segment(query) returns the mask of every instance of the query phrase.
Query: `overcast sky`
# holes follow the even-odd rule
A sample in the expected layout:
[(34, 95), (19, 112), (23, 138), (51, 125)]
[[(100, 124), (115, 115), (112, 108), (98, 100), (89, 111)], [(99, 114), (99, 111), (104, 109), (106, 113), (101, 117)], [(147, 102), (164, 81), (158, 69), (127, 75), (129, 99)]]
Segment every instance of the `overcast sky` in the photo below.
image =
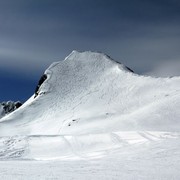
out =
[(135, 71), (140, 74), (152, 74), (160, 76), (167, 76), (180, 75), (180, 0), (77, 0), (0, 0), (0, 82), (0, 101), (11, 99), (24, 101), (33, 93), (37, 82), (39, 78), (44, 71), (52, 62), (62, 60), (73, 50), (85, 51), (84, 50), (100, 51), (109, 55), (114, 59), (118, 60)]

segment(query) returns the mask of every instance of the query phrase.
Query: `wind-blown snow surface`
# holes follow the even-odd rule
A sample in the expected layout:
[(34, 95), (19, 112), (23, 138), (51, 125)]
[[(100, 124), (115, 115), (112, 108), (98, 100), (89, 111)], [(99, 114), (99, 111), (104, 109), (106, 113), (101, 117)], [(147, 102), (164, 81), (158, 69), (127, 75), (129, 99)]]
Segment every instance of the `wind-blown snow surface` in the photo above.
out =
[[(132, 73), (130, 69), (116, 62), (104, 54), (92, 52), (81, 52), (73, 51), (65, 60), (52, 64), (45, 72), (47, 78), (41, 86), (37, 98), (33, 96), (17, 110), (1, 119), (0, 124), (0, 160), (49, 160), (44, 162), (28, 161), (15, 161), (20, 167), (14, 167), (15, 162), (11, 161), (0, 163), (0, 172), (3, 179), (12, 178), (15, 173), (17, 179), (79, 179), (96, 179), (100, 178), (107, 179), (180, 179), (179, 169), (180, 155), (179, 151), (180, 145), (180, 77), (166, 78), (155, 78), (142, 76)], [(8, 174), (9, 168), (13, 174)], [(27, 171), (26, 167), (32, 167)], [(57, 160), (52, 162), (50, 160)]]

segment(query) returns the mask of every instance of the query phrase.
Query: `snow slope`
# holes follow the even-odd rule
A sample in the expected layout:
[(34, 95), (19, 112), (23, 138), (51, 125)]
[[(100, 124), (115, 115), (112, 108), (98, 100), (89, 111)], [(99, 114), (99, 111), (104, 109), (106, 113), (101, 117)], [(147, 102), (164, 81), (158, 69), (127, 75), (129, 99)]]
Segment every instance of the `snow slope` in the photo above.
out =
[(130, 69), (101, 53), (93, 52), (80, 52), (74, 51), (64, 60), (53, 64), (43, 73), (48, 77), (40, 86), (37, 93), (15, 111), (7, 115), (0, 120), (0, 161), (0, 166), (1, 178), (6, 179), (85, 179), (117, 179), (180, 179), (179, 169), (180, 155), (179, 151), (180, 143), (180, 77), (166, 78), (154, 78), (135, 74)]
[[(42, 180), (46, 179), (69, 180), (75, 179), (76, 180), (95, 180), (99, 179), (108, 180), (117, 180), (121, 179), (126, 180), (177, 180), (180, 178), (180, 173), (179, 169), (180, 165), (180, 153), (179, 149), (180, 145), (180, 133), (164, 132), (143, 132), (139, 133), (131, 132), (116, 132), (109, 135), (91, 135), (88, 139), (88, 135), (74, 136), (65, 136), (63, 141), (63, 137), (54, 137), (50, 136), (44, 137), (29, 137), (27, 140), (26, 137), (10, 138), (5, 138), (0, 140), (0, 150), (2, 143), (5, 143), (7, 148), (7, 153), (3, 154), (0, 152), (1, 161), (0, 162), (0, 173), (1, 179), (6, 180), (16, 179), (17, 180)], [(26, 147), (23, 152), (22, 145), (26, 143)], [(45, 161), (32, 161), (32, 158), (38, 160), (47, 160)], [(13, 154), (13, 147), (14, 146), (15, 151)], [(8, 162), (4, 160), (8, 158)]]
[(104, 54), (91, 52), (81, 52), (73, 51), (65, 60), (52, 64), (45, 72), (47, 78), (40, 88), (38, 98), (33, 96), (21, 107), (13, 113), (1, 119), (0, 126), (0, 136), (9, 135), (65, 135), (93, 133), (102, 133), (114, 131), (140, 130), (157, 131), (180, 131), (180, 77), (168, 78), (156, 78), (140, 76), (131, 72), (124, 66), (114, 61)]
[(133, 148), (137, 148), (142, 146), (146, 146), (152, 143), (152, 141), (157, 144), (162, 142), (166, 140), (180, 139), (180, 133), (160, 132), (139, 132), (116, 132), (96, 134), (83, 135), (73, 136), (62, 136), (56, 135), (50, 136), (40, 135), (28, 136), (24, 136), (0, 137), (0, 160), (14, 159), (29, 160), (71, 160), (76, 159), (80, 160), (85, 159), (92, 159), (101, 158), (108, 155), (119, 151), (123, 149)]

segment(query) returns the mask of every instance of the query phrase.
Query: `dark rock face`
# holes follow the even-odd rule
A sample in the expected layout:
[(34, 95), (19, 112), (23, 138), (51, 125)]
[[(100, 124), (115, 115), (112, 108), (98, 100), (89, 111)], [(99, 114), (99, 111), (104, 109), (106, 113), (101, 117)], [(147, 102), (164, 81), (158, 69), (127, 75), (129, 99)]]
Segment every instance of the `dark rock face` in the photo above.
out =
[(22, 104), (20, 101), (17, 101), (15, 104), (16, 109), (20, 107)]
[(40, 87), (47, 78), (47, 75), (45, 74), (43, 74), (40, 79), (37, 86), (36, 86), (34, 99), (35, 98), (37, 97), (39, 93), (39, 89)]
[(12, 112), (20, 107), (22, 104), (20, 101), (15, 102), (11, 101), (6, 101), (8, 102), (4, 102), (0, 103), (1, 108), (0, 117), (1, 117)]
[(126, 65), (126, 67), (130, 72), (134, 73), (134, 71), (128, 67)]

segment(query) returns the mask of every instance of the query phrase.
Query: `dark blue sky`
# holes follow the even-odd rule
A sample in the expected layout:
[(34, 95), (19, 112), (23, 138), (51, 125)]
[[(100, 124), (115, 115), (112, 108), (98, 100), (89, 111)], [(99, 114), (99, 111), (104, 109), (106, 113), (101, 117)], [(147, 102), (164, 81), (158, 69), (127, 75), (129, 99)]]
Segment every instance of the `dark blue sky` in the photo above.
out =
[(85, 51), (83, 50), (101, 51), (118, 60), (128, 66), (136, 72), (142, 74), (152, 74), (161, 76), (174, 75), (180, 75), (180, 0), (81, 0), (0, 0), (0, 94), (0, 101), (7, 100), (19, 100), (24, 101), (33, 94), (37, 82), (44, 71), (52, 62), (62, 60), (73, 50)]

